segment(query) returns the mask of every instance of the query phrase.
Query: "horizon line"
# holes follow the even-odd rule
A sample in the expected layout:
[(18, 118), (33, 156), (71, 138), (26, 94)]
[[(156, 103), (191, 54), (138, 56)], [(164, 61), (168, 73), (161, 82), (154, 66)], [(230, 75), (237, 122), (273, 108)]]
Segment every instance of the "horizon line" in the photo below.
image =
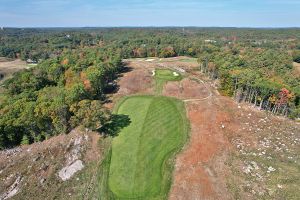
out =
[(266, 26), (154, 26), (148, 25), (150, 26), (0, 26), (1, 28), (5, 29), (9, 28), (14, 29), (21, 29), (19, 28), (27, 29), (34, 28), (38, 29), (62, 28), (68, 28), (72, 29), (79, 28), (232, 28), (243, 29), (247, 28), (252, 29), (300, 29), (300, 26), (277, 26), (279, 27), (273, 26), (268, 27)]

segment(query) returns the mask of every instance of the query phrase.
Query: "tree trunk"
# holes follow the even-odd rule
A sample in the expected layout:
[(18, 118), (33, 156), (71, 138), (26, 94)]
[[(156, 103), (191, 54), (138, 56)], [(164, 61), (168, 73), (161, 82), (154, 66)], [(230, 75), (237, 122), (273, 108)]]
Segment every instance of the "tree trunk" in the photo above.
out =
[(251, 89), (251, 91), (249, 99), (249, 103), (252, 103), (255, 92), (255, 90)]
[(266, 109), (270, 111), (271, 109), (270, 103), (269, 100), (267, 100)]
[(257, 92), (255, 92), (255, 96), (254, 99), (255, 97), (255, 101), (254, 104), (256, 108), (257, 102)]
[(243, 95), (242, 102), (245, 102), (247, 98), (248, 94), (248, 90), (249, 90), (247, 87), (246, 91), (243, 91)]
[(286, 104), (283, 109), (282, 112), (282, 113), (285, 117), (287, 114), (287, 104)]
[(265, 97), (261, 98), (260, 105), (259, 104), (260, 110), (263, 108), (264, 98)]
[(252, 96), (252, 92), (253, 94), (251, 87), (249, 92), (248, 99), (248, 103), (252, 103), (252, 98), (251, 100)]
[(238, 83), (238, 79), (236, 78), (235, 79), (234, 93), (234, 96), (236, 96), (236, 93), (238, 88), (237, 87)]

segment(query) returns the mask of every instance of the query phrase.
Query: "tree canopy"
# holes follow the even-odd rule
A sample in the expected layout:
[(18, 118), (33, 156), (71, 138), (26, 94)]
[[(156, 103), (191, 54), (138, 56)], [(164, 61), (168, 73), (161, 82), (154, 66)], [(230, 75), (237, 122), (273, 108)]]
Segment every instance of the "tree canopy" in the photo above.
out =
[(0, 148), (40, 141), (55, 135), (67, 132), (74, 127), (82, 125), (93, 130), (114, 130), (110, 126), (117, 117), (112, 115), (104, 108), (103, 103), (106, 98), (106, 92), (123, 69), (122, 58), (190, 56), (198, 58), (199, 69), (213, 79), (219, 80), (219, 88), (223, 95), (234, 96), (237, 101), (249, 102), (265, 110), (295, 118), (300, 118), (300, 76), (296, 74), (292, 64), (300, 61), (300, 29), (280, 29), (191, 28), (177, 28), (84, 28), (22, 29), (6, 28), (0, 31), (0, 57), (18, 58), (38, 62), (38, 66), (14, 74), (13, 78), (6, 80), (1, 89), (5, 91), (0, 96)]

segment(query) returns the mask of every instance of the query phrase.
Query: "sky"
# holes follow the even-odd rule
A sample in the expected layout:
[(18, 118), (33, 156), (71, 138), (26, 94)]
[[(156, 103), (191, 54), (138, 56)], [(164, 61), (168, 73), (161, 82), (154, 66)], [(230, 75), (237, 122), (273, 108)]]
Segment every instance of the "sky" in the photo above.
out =
[(0, 27), (107, 27), (130, 26), (188, 26), (211, 27), (300, 27), (300, 0), (0, 0)]

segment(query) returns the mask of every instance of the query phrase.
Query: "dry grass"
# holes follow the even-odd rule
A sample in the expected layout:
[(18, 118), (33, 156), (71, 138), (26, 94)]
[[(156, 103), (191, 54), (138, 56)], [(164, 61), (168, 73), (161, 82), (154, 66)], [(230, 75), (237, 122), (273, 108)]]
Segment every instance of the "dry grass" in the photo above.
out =
[(12, 74), (18, 71), (29, 68), (29, 67), (26, 63), (26, 62), (19, 59), (15, 60), (8, 59), (6, 58), (0, 57), (0, 81), (2, 81), (12, 76)]
[(295, 74), (299, 76), (300, 78), (300, 63), (298, 63), (294, 62), (293, 65), (295, 70)]
[[(97, 174), (100, 158), (101, 160), (102, 145), (98, 143), (100, 138), (99, 134), (92, 132), (87, 133), (77, 128), (67, 135), (60, 135), (43, 142), (17, 148), (7, 151), (0, 151), (0, 178), (1, 182), (0, 187), (0, 196), (6, 192), (17, 177), (21, 177), (21, 181), (18, 193), (11, 199), (28, 199), (32, 200), (39, 199), (82, 199), (83, 197), (90, 196), (97, 194), (94, 190), (98, 187)], [(84, 164), (84, 169), (78, 172), (69, 180), (64, 182), (58, 177), (58, 173), (75, 154), (78, 159), (82, 160)], [(80, 140), (79, 144), (75, 143)]]
[(299, 170), (299, 165), (300, 159), (299, 154), (300, 128), (299, 124), (287, 119), (281, 117), (277, 117), (258, 111), (246, 106), (238, 112), (236, 112), (236, 118), (240, 123), (240, 127), (235, 134), (228, 132), (229, 139), (233, 147), (230, 158), (227, 163), (232, 173), (228, 178), (228, 186), (230, 190), (242, 199), (300, 199), (300, 194), (298, 188), (300, 183)]

